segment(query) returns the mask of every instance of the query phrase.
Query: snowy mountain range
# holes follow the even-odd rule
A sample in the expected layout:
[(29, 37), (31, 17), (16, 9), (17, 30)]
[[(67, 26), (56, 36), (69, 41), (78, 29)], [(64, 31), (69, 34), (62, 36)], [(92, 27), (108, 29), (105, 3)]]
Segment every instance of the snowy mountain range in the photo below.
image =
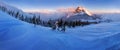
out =
[(108, 50), (113, 49), (111, 50), (116, 50), (120, 48), (120, 39), (119, 41), (120, 35), (119, 27), (120, 23), (119, 22), (107, 23), (103, 23), (95, 25), (90, 25), (86, 27), (82, 27), (78, 28), (80, 27), (73, 29), (68, 29), (66, 33), (64, 33), (56, 31), (52, 31), (46, 27), (42, 27), (40, 26), (34, 27), (34, 25), (24, 22), (21, 21), (16, 19), (5, 13), (1, 11), (0, 12), (0, 25), (1, 23), (0, 28), (0, 50), (32, 50), (30, 49), (35, 50), (99, 50), (97, 49), (102, 50), (106, 50), (106, 49)]
[[(7, 5), (1, 2), (0, 3), (0, 50), (119, 50), (120, 48), (120, 21), (118, 19), (120, 19), (120, 14), (101, 14), (104, 20), (105, 19), (109, 19), (113, 20), (117, 19), (115, 22), (107, 23), (102, 23), (93, 25), (89, 25), (85, 27), (77, 27), (73, 29), (74, 28), (68, 28), (68, 29), (65, 33), (57, 31), (51, 31), (50, 28), (46, 27), (38, 26), (34, 27), (34, 25), (17, 19), (11, 16), (2, 9), (4, 7), (6, 8), (5, 11), (11, 11), (18, 12), (18, 11), (22, 13), (20, 14), (27, 14), (18, 9)], [(85, 10), (80, 11), (76, 10), (78, 11), (77, 13), (79, 14), (75, 15), (71, 15), (73, 16), (72, 18), (76, 16), (81, 16), (81, 14), (86, 16), (90, 16), (90, 19), (92, 16), (88, 14)], [(71, 17), (72, 16), (68, 17), (71, 18)], [(30, 15), (29, 13), (28, 15)]]
[[(73, 14), (66, 12), (68, 13), (64, 12), (63, 13), (59, 12), (55, 12), (50, 14), (38, 13), (28, 13), (24, 12), (21, 10), (12, 6), (10, 6), (1, 2), (0, 5), (1, 9), (4, 8), (7, 10), (4, 10), (8, 12), (11, 11), (15, 13), (20, 12), (18, 13), (24, 16), (31, 17), (33, 17), (34, 15), (38, 16), (41, 16), (41, 19), (47, 21), (50, 19), (54, 19), (52, 20), (57, 19), (58, 19), (62, 17), (64, 20), (69, 20), (67, 21), (71, 20), (73, 21), (76, 20), (81, 20), (82, 19), (87, 20), (91, 20), (95, 19), (93, 20), (100, 18), (100, 16), (96, 16), (88, 11), (88, 10), (82, 7), (78, 7), (74, 10), (75, 11), (71, 13)], [(66, 15), (67, 14), (69, 15)]]
[(87, 20), (85, 21), (94, 20), (99, 20), (97, 19), (101, 20), (101, 16), (99, 16), (95, 14), (90, 13), (88, 10), (82, 7), (77, 7), (73, 13), (72, 14), (68, 14), (67, 16), (61, 18), (68, 21), (74, 21), (78, 20), (76, 21), (83, 20)]
[(5, 11), (1, 8), (5, 8), (7, 10), (4, 10), (8, 12), (11, 11), (17, 13), (18, 12), (22, 15), (28, 17), (33, 17), (34, 15), (42, 17), (40, 18), (46, 21), (50, 20), (48, 19), (54, 19), (52, 20), (62, 18), (63, 20), (72, 21), (80, 20), (87, 21), (103, 21), (110, 20), (115, 21), (117, 18), (119, 21), (119, 13), (115, 14), (115, 13), (110, 14), (112, 13), (108, 14), (110, 13), (106, 14), (93, 14), (85, 8), (83, 7), (77, 7), (76, 9), (72, 9), (72, 12), (66, 12), (68, 13), (64, 12), (63, 13), (61, 12), (57, 12), (49, 14), (39, 13), (27, 13), (18, 8), (11, 6), (0, 1), (0, 10)]

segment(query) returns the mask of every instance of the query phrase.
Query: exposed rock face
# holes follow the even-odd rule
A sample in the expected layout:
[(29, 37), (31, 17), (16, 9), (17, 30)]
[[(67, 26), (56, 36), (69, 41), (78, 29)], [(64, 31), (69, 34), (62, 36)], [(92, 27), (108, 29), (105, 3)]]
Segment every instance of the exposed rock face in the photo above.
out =
[(76, 11), (71, 15), (71, 14), (66, 17), (62, 17), (63, 20), (71, 21), (82, 20), (94, 20), (99, 18), (99, 16), (95, 16), (97, 15), (91, 13), (86, 9), (83, 7), (78, 7), (74, 10)]
[(91, 13), (86, 9), (83, 7), (77, 7), (75, 11), (75, 13), (84, 14), (88, 14), (86, 15), (92, 16), (92, 13)]

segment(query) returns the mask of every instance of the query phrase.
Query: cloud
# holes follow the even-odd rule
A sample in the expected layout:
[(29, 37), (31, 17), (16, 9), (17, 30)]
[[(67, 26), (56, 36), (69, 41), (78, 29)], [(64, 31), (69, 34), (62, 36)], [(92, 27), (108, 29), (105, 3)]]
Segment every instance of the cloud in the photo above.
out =
[(58, 8), (57, 11), (62, 12), (74, 12), (75, 10), (75, 8), (73, 7), (69, 7), (71, 8)]

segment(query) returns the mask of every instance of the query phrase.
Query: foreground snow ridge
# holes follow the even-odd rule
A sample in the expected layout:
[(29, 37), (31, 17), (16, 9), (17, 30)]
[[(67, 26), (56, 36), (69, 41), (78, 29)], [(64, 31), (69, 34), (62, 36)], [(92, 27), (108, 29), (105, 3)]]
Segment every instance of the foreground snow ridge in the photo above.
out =
[(57, 31), (52, 31), (46, 27), (38, 26), (34, 27), (34, 25), (18, 20), (10, 16), (5, 13), (0, 11), (0, 50), (103, 50), (107, 49), (109, 50), (111, 49), (116, 50), (120, 48), (119, 43), (120, 45), (120, 32), (119, 30), (120, 22), (108, 23), (104, 23), (93, 25), (88, 26), (84, 27), (80, 27), (73, 29), (68, 29), (66, 33), (64, 33)]

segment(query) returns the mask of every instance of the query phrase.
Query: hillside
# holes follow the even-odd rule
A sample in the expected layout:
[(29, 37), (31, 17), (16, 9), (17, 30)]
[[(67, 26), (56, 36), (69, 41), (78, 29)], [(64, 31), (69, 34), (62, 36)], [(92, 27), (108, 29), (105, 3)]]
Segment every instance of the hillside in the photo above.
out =
[[(120, 29), (120, 24), (119, 17), (118, 19), (119, 13), (118, 15), (114, 14), (115, 15), (104, 14), (103, 16), (104, 20), (109, 19), (111, 19), (115, 22), (105, 23), (93, 24), (81, 27), (82, 26), (78, 26), (74, 28), (67, 28), (66, 32), (63, 32), (56, 30), (53, 31), (50, 27), (45, 27), (38, 25), (35, 26), (34, 24), (22, 21), (11, 16), (7, 13), (1, 10), (0, 11), (0, 50), (119, 50), (120, 48), (120, 32), (119, 27)], [(22, 13), (20, 14), (24, 14), (24, 12), (16, 8), (10, 6), (10, 7), (6, 5), (5, 4), (0, 2), (0, 7), (6, 7), (7, 9), (7, 11), (18, 11)], [(28, 16), (31, 14), (27, 14)], [(85, 12), (84, 10), (83, 12)], [(26, 14), (25, 15), (26, 17)], [(118, 20), (115, 20), (116, 19)]]
[[(0, 28), (0, 50), (79, 50), (83, 49), (88, 50), (96, 50), (100, 49), (98, 50), (106, 49), (112, 47), (114, 48), (111, 49), (116, 49), (116, 47), (118, 47), (119, 49), (119, 45), (120, 41), (119, 43), (120, 39), (119, 41), (120, 34), (119, 34), (120, 32), (119, 30), (120, 26), (119, 28), (120, 23), (119, 22), (113, 23), (103, 23), (95, 25), (85, 26), (87, 27), (80, 27), (73, 29), (69, 29), (64, 33), (57, 31), (52, 31), (49, 29), (45, 27), (38, 26), (34, 27), (34, 25), (23, 22), (18, 20), (14, 18), (13, 18), (5, 13), (0, 11), (0, 25), (1, 23)], [(117, 46), (115, 47), (113, 46)], [(99, 31), (100, 30), (102, 31)]]

